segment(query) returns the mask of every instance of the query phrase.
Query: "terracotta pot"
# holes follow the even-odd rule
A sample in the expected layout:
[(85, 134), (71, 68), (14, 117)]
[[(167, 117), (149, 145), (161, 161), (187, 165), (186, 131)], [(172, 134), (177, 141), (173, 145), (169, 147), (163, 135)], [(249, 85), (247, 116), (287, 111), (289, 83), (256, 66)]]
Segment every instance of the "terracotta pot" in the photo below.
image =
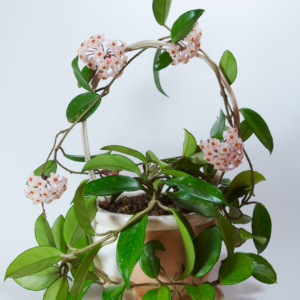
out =
[[(167, 277), (172, 278), (176, 275), (179, 277), (182, 271), (182, 263), (185, 264), (185, 251), (180, 232), (178, 228), (176, 220), (173, 216), (149, 216), (145, 242), (152, 240), (159, 240), (164, 246), (166, 251), (157, 251), (156, 254), (160, 259), (161, 265), (168, 276), (159, 275), (159, 279), (164, 282), (168, 282)], [(102, 248), (95, 260), (95, 266), (99, 269), (104, 271), (112, 280), (121, 281), (122, 279), (117, 267), (116, 260), (116, 249), (117, 241)], [(119, 228), (127, 222), (133, 216), (108, 212), (99, 208), (93, 224), (96, 232), (101, 233)], [(215, 219), (211, 218), (206, 218), (193, 213), (186, 216), (194, 231), (196, 236), (205, 228), (215, 223)], [(146, 291), (150, 289), (149, 287), (139, 287), (124, 293), (123, 300), (140, 300)], [(134, 269), (132, 276), (132, 280), (134, 284), (149, 282), (157, 282), (145, 276), (138, 263)], [(201, 283), (199, 279), (194, 279), (191, 276), (184, 280), (184, 282), (193, 283), (193, 279), (197, 283)], [(129, 196), (135, 196), (141, 192), (134, 192), (132, 193), (123, 193)], [(181, 299), (177, 291), (174, 300)], [(201, 281), (206, 281), (208, 274)], [(95, 241), (101, 239), (98, 237), (94, 237)]]

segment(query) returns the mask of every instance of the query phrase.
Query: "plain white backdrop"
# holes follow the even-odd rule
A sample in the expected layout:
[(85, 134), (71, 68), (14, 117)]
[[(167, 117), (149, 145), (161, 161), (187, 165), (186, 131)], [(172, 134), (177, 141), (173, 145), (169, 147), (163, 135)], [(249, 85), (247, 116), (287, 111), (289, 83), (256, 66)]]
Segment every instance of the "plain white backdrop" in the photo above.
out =
[[(66, 119), (65, 113), (68, 103), (84, 90), (78, 89), (71, 67), (71, 61), (76, 56), (79, 43), (93, 34), (104, 33), (108, 38), (125, 40), (129, 44), (148, 39), (156, 39), (168, 35), (167, 30), (157, 24), (152, 13), (152, 1), (125, 0), (95, 1), (61, 0), (45, 1), (29, 0), (2, 1), (0, 14), (1, 40), (0, 56), (1, 60), (0, 82), (1, 86), (1, 180), (1, 204), (0, 217), (1, 245), (0, 276), (4, 276), (6, 268), (15, 257), (27, 249), (37, 245), (34, 236), (34, 222), (41, 212), (41, 207), (32, 205), (23, 195), (27, 175), (44, 162), (53, 144), (55, 133), (70, 126)], [(170, 27), (178, 16), (191, 9), (202, 8), (206, 10), (199, 23), (203, 31), (202, 47), (217, 63), (224, 50), (229, 50), (235, 55), (238, 65), (238, 77), (232, 87), (236, 94), (240, 107), (250, 108), (260, 113), (268, 124), (273, 135), (275, 148), (271, 156), (254, 135), (245, 145), (255, 169), (266, 177), (267, 181), (259, 184), (255, 190), (256, 200), (261, 202), (269, 209), (273, 222), (272, 240), (263, 255), (273, 266), (278, 274), (278, 284), (268, 286), (251, 279), (238, 285), (223, 288), (227, 300), (297, 299), (300, 261), (299, 256), (299, 161), (297, 157), (300, 146), (299, 139), (299, 69), (300, 65), (299, 12), (300, 6), (299, 1), (220, 0), (202, 1), (188, 0), (182, 1), (174, 0), (167, 23)], [(162, 158), (181, 154), (185, 127), (199, 140), (208, 138), (210, 129), (223, 105), (217, 81), (213, 73), (203, 61), (193, 58), (188, 65), (171, 66), (161, 72), (162, 86), (170, 98), (165, 97), (157, 91), (153, 81), (152, 66), (155, 49), (150, 49), (128, 67), (121, 78), (115, 82), (109, 95), (104, 98), (98, 110), (88, 121), (89, 139), (92, 154), (100, 153), (100, 148), (106, 145), (117, 144), (131, 147), (144, 153), (150, 149)], [(75, 190), (83, 176), (69, 175), (59, 168), (59, 173), (69, 178), (68, 190), (61, 199), (46, 207), (50, 225), (58, 215), (67, 212)], [(42, 300), (43, 293), (24, 290), (10, 279), (0, 285), (0, 300)], [(72, 154), (82, 154), (80, 124), (70, 133), (63, 146), (66, 152)], [(91, 290), (85, 299), (101, 299), (100, 287)], [(72, 169), (81, 170), (83, 164), (67, 161), (60, 156), (61, 160)], [(231, 179), (239, 172), (248, 169), (246, 160), (238, 169), (226, 175)], [(250, 240), (242, 247), (241, 251), (256, 251)], [(210, 278), (215, 280), (217, 275), (215, 270)]]

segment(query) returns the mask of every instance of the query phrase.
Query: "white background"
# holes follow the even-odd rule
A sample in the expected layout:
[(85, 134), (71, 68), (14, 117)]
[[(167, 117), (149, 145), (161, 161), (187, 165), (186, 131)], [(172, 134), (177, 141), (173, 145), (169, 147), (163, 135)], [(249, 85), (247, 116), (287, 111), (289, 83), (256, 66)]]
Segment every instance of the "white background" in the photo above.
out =
[[(157, 25), (152, 13), (152, 1), (126, 0), (94, 1), (61, 0), (45, 1), (28, 0), (2, 1), (0, 14), (1, 42), (1, 70), (0, 74), (1, 92), (1, 207), (0, 214), (1, 246), (0, 275), (4, 277), (6, 268), (15, 257), (27, 249), (36, 246), (33, 229), (35, 221), (41, 212), (41, 207), (32, 205), (23, 195), (27, 175), (44, 162), (52, 146), (55, 134), (71, 125), (66, 121), (65, 113), (68, 103), (76, 96), (85, 91), (77, 88), (71, 67), (71, 61), (77, 54), (78, 45), (92, 34), (105, 33), (108, 38), (125, 40), (128, 44), (147, 39), (156, 39), (168, 34), (166, 29)], [(272, 240), (263, 255), (273, 266), (278, 274), (278, 284), (267, 286), (251, 278), (242, 284), (223, 288), (228, 300), (298, 299), (297, 292), (299, 281), (299, 227), (298, 218), (300, 206), (298, 193), (299, 181), (299, 94), (299, 47), (299, 1), (243, 0), (180, 1), (174, 0), (167, 24), (171, 26), (178, 16), (187, 10), (201, 8), (206, 10), (199, 23), (203, 31), (202, 47), (217, 63), (226, 48), (234, 54), (238, 63), (238, 77), (233, 85), (240, 107), (248, 107), (260, 113), (268, 124), (273, 135), (275, 147), (271, 156), (254, 136), (245, 144), (255, 170), (263, 174), (268, 181), (258, 184), (255, 192), (257, 201), (262, 202), (268, 209), (273, 221)], [(161, 158), (180, 155), (185, 128), (192, 132), (198, 140), (208, 138), (210, 129), (222, 106), (217, 80), (212, 72), (204, 62), (195, 58), (189, 64), (176, 67), (171, 66), (161, 72), (162, 87), (171, 98), (166, 98), (157, 91), (153, 80), (152, 65), (155, 49), (147, 51), (126, 70), (121, 78), (115, 82), (108, 97), (104, 98), (98, 110), (88, 121), (91, 154), (100, 153), (99, 149), (105, 145), (120, 144), (144, 152), (150, 149)], [(65, 215), (76, 188), (83, 177), (79, 175), (69, 175), (59, 168), (59, 173), (69, 177), (69, 188), (62, 198), (46, 207), (50, 225), (60, 213)], [(0, 283), (0, 300), (31, 300), (42, 299), (43, 292), (25, 291), (10, 279), (5, 283)], [(66, 139), (63, 148), (69, 154), (82, 154), (79, 125)], [(245, 161), (238, 169), (226, 175), (231, 178), (249, 167)], [(71, 168), (80, 170), (83, 164), (66, 161), (60, 156), (61, 160)], [(240, 250), (255, 252), (254, 244), (250, 241)], [(90, 294), (94, 294), (94, 299), (101, 299), (97, 286)], [(210, 279), (217, 277), (215, 271)]]

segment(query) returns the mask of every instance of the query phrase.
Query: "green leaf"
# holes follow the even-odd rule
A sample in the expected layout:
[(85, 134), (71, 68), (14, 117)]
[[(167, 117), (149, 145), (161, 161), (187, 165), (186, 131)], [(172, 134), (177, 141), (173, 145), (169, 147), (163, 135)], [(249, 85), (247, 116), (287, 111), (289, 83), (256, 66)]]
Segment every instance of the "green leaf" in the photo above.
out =
[(174, 177), (182, 177), (189, 176), (189, 174), (183, 172), (178, 170), (170, 169), (165, 170), (161, 171), (161, 173), (166, 175), (170, 175)]
[(230, 285), (239, 283), (247, 279), (252, 275), (254, 270), (252, 260), (244, 253), (234, 253), (230, 255), (223, 261), (222, 261), (219, 272), (219, 277), (221, 284), (226, 285)]
[[(188, 158), (185, 157), (177, 163), (176, 164), (176, 170), (179, 170), (184, 172), (193, 176), (197, 176), (198, 177), (198, 175), (197, 175), (199, 170), (203, 165), (201, 164), (197, 164), (193, 163), (190, 159), (190, 157)], [(206, 163), (207, 165), (207, 162)]]
[(253, 241), (258, 252), (258, 254), (262, 253), (267, 247), (269, 243), (271, 237), (272, 225), (271, 218), (267, 210), (263, 204), (260, 203), (255, 206), (253, 213), (252, 224), (252, 231), (253, 235), (259, 236), (261, 237), (265, 237), (267, 240), (263, 245), (254, 239)]
[(161, 54), (160, 55), (158, 60), (154, 65), (154, 67), (156, 71), (159, 71), (167, 67), (171, 64), (173, 60), (169, 53), (166, 51), (165, 51)]
[(193, 277), (199, 278), (205, 275), (210, 272), (213, 267), (217, 262), (220, 256), (222, 245), (222, 241), (221, 234), (219, 228), (215, 225), (213, 225), (204, 229), (197, 237), (194, 242), (195, 251), (196, 255), (195, 266), (193, 272)]
[(67, 245), (65, 242), (63, 235), (64, 218), (61, 214), (56, 220), (53, 225), (51, 230), (52, 230), (53, 235), (56, 246), (56, 247), (64, 253), (66, 253), (68, 249)]
[(211, 137), (216, 138), (219, 140), (223, 141), (224, 140), (223, 135), (223, 133), (225, 125), (226, 117), (224, 113), (221, 108), (219, 117), (216, 121), (211, 129), (210, 134)]
[(17, 283), (24, 288), (30, 290), (35, 291), (39, 291), (47, 288), (60, 276), (58, 268), (54, 267), (50, 267), (40, 272), (36, 273), (35, 274), (23, 277), (14, 279), (16, 283)]
[(252, 220), (252, 218), (250, 216), (246, 215), (240, 216), (243, 214), (239, 208), (234, 207), (230, 207), (229, 217), (237, 218), (242, 217), (238, 220), (236, 220), (232, 219), (232, 223), (235, 224), (247, 224), (251, 222)]
[(177, 222), (183, 241), (183, 242), (185, 249), (186, 260), (185, 265), (185, 269), (183, 273), (179, 279), (177, 280), (181, 280), (189, 276), (193, 270), (195, 262), (195, 251), (193, 243), (193, 241), (195, 237), (193, 230), (190, 224), (187, 220), (180, 212), (175, 209), (170, 209), (170, 210), (173, 214)]
[(261, 142), (270, 152), (271, 155), (274, 146), (273, 142), (273, 138), (271, 134), (268, 126), (264, 120), (259, 114), (252, 110), (248, 108), (241, 108), (240, 111), (244, 117), (250, 127), (254, 133)]
[(182, 207), (196, 213), (206, 217), (213, 217), (218, 218), (219, 216), (218, 212), (214, 204), (207, 201), (201, 199), (192, 195), (187, 194), (183, 192), (179, 191), (180, 192), (170, 193), (172, 192), (167, 192), (168, 197), (181, 207)]
[(110, 171), (113, 171), (118, 172), (124, 170), (131, 172), (138, 173), (136, 174), (141, 174), (141, 173), (138, 167), (133, 161), (122, 155), (116, 154), (101, 154), (86, 163), (82, 171), (83, 172), (88, 170), (101, 169), (106, 169)]
[(205, 283), (198, 286), (197, 287), (190, 284), (185, 284), (185, 288), (188, 294), (191, 296), (192, 300), (215, 300), (215, 289), (209, 284)]
[[(66, 243), (66, 244), (73, 245), (85, 234), (85, 230), (81, 227), (76, 216), (75, 209), (74, 205), (73, 205), (68, 212), (64, 223), (63, 232), (64, 239)], [(97, 211), (97, 208), (95, 204), (95, 201), (97, 197), (90, 197), (85, 199), (85, 203), (87, 208), (89, 219), (92, 220), (94, 219)]]
[[(230, 202), (244, 195), (249, 193), (249, 189), (251, 189), (252, 185), (252, 174), (251, 170), (247, 170), (240, 173), (234, 178), (229, 187), (226, 194), (229, 195), (227, 198)], [(264, 176), (258, 172), (254, 171), (254, 184), (256, 184), (262, 181), (266, 180)]]
[[(64, 158), (65, 157), (70, 160), (78, 162), (85, 162), (85, 156), (78, 155), (74, 155), (64, 154)], [(91, 155), (91, 158), (93, 158), (97, 156), (98, 155)]]
[(188, 158), (192, 163), (200, 165), (204, 165), (208, 163), (207, 162), (203, 157), (204, 157), (204, 152), (200, 151), (202, 152), (197, 152), (192, 155)]
[(220, 214), (220, 218), (218, 220), (218, 227), (219, 227), (222, 238), (224, 241), (227, 249), (228, 255), (232, 254), (234, 251), (235, 242), (234, 241), (234, 231), (233, 227), (227, 218)]
[(85, 256), (76, 272), (74, 279), (74, 283), (71, 289), (70, 294), (73, 298), (74, 300), (78, 300), (78, 296), (84, 285), (89, 269), (90, 265), (92, 264), (93, 260), (97, 254), (101, 247), (101, 244), (98, 244)]
[(122, 295), (126, 287), (126, 286), (125, 282), (120, 283), (122, 284), (116, 285), (111, 285), (105, 288), (102, 295), (102, 300), (113, 300), (117, 297)]
[(213, 185), (201, 179), (190, 176), (174, 178), (173, 179), (165, 181), (165, 184), (171, 186), (177, 186), (180, 190), (181, 191), (190, 195), (200, 198), (200, 199), (212, 202), (217, 203), (228, 205), (228, 204), (224, 196), (220, 190)]
[(140, 257), (143, 251), (144, 243), (145, 239), (148, 216), (144, 214), (144, 216), (124, 230), (120, 234), (117, 245), (117, 253), (116, 258), (119, 271), (125, 282), (128, 287), (130, 287), (130, 277), (134, 268)]
[(194, 154), (197, 148), (197, 143), (195, 138), (190, 132), (185, 129), (184, 128), (185, 132), (185, 137), (183, 145), (183, 154), (185, 157), (189, 157), (193, 154)]
[(49, 246), (56, 247), (56, 246), (52, 232), (50, 228), (50, 226), (47, 220), (43, 218), (43, 212), (38, 218), (35, 224), (35, 234), (36, 240), (40, 246)]
[(62, 258), (60, 255), (62, 254), (60, 250), (49, 246), (40, 246), (38, 247), (32, 248), (24, 252), (17, 257), (9, 266), (6, 271), (5, 280), (8, 278), (18, 278), (34, 274), (43, 270), (59, 262)]
[[(78, 294), (77, 300), (81, 300), (92, 284), (93, 282), (93, 280), (86, 280), (84, 283), (83, 287), (79, 293), (79, 296)], [(88, 279), (88, 274), (86, 278)]]
[(239, 229), (234, 227), (234, 240), (235, 248), (242, 246), (246, 241), (247, 240), (242, 239), (242, 238), (239, 232)]
[(165, 25), (166, 20), (167, 20), (171, 5), (172, 1), (173, 0), (153, 0), (153, 4), (152, 8), (153, 10), (154, 16), (158, 24), (163, 26), (164, 25)]
[(72, 62), (72, 66), (74, 74), (80, 86), (87, 90), (87, 91), (92, 92), (93, 92), (92, 88), (89, 85), (87, 81), (81, 72), (78, 66), (78, 61), (79, 57), (77, 56)]
[(242, 228), (240, 228), (239, 231), (241, 238), (245, 240), (254, 239), (259, 243), (262, 245), (267, 241), (267, 238), (266, 238), (259, 236), (254, 235)]
[(159, 166), (161, 170), (165, 169), (168, 165), (164, 162), (158, 159), (154, 153), (152, 151), (148, 150), (146, 153), (146, 156), (150, 163), (151, 162), (152, 162), (158, 165), (159, 165)]
[(141, 255), (139, 261), (141, 267), (143, 271), (148, 277), (153, 278), (153, 279), (158, 277), (160, 270), (161, 265), (160, 264), (160, 260), (155, 254), (155, 250), (165, 251), (165, 249), (162, 243), (156, 240), (151, 240), (144, 245), (142, 254)]
[[(84, 193), (84, 189), (89, 179), (87, 179), (77, 188), (74, 199), (75, 214), (79, 223), (84, 230), (91, 235), (94, 236), (95, 234), (94, 230), (91, 224), (92, 220), (89, 219), (88, 211), (86, 205), (85, 206)], [(96, 198), (95, 201), (96, 203)]]
[(250, 138), (253, 133), (253, 131), (249, 125), (246, 120), (245, 120), (241, 122), (240, 127), (240, 136), (243, 142), (244, 142)]
[(101, 102), (101, 100), (98, 94), (92, 93), (84, 93), (86, 94), (81, 94), (75, 97), (69, 104), (67, 108), (66, 115), (67, 119), (70, 123), (74, 123), (94, 102), (98, 99), (98, 100), (94, 106), (90, 109), (80, 121), (81, 122), (85, 120), (91, 116), (97, 109), (99, 106)]
[(173, 43), (177, 43), (190, 33), (199, 18), (204, 12), (204, 10), (200, 9), (196, 9), (198, 10), (192, 10), (185, 13), (180, 16), (174, 23), (171, 30), (171, 38)]
[(161, 86), (160, 80), (159, 71), (158, 72), (155, 68), (155, 64), (159, 59), (159, 57), (161, 53), (161, 49), (158, 49), (156, 52), (154, 59), (153, 65), (153, 69), (154, 81), (157, 88), (161, 93), (167, 97), (169, 96), (163, 91), (163, 90)]
[(86, 82), (89, 83), (92, 79), (96, 72), (96, 70), (91, 69), (86, 66), (81, 70), (81, 73)]
[(123, 146), (113, 145), (109, 145), (111, 146), (106, 146), (101, 149), (102, 150), (106, 150), (115, 151), (132, 156), (137, 158), (143, 162), (145, 164), (149, 163), (148, 162), (145, 156), (141, 153), (137, 151), (130, 148), (128, 148)]
[(50, 285), (50, 286), (46, 291), (44, 295), (43, 300), (66, 300), (68, 297), (69, 290), (69, 286), (68, 279), (63, 277), (60, 277)]
[(227, 178), (223, 178), (220, 182), (220, 184), (224, 186), (229, 187), (231, 183), (231, 180)]
[(227, 81), (230, 85), (234, 82), (237, 76), (237, 63), (235, 58), (231, 52), (227, 50), (223, 53), (223, 54), (220, 61), (219, 66)]
[(84, 192), (86, 196), (107, 196), (127, 191), (127, 192), (132, 191), (136, 191), (141, 190), (144, 188), (143, 187), (139, 182), (134, 179), (130, 177), (119, 175), (115, 175), (113, 176), (109, 176), (92, 181), (87, 184), (85, 188)]
[[(48, 177), (50, 177), (50, 173), (56, 173), (57, 167), (57, 163), (55, 161), (51, 160), (49, 160), (46, 165), (44, 172), (44, 175)], [(34, 175), (37, 176), (41, 176), (41, 173), (44, 166), (44, 164), (41, 165), (41, 166), (34, 171)]]
[(160, 288), (148, 290), (144, 295), (142, 299), (143, 300), (171, 300), (171, 294), (170, 290), (168, 286), (161, 286)]
[(277, 275), (275, 271), (268, 261), (262, 257), (262, 256), (250, 253), (247, 253), (248, 257), (252, 258), (253, 263), (254, 271), (252, 275), (257, 280), (266, 284), (273, 284), (277, 282)]

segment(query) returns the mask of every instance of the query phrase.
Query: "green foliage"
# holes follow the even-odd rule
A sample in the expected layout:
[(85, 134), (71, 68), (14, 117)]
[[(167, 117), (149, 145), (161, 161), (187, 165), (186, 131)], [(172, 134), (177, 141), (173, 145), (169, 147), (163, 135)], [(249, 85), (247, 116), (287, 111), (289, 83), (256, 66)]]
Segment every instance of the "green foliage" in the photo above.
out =
[(239, 233), (241, 237), (241, 238), (245, 240), (254, 239), (259, 243), (262, 245), (267, 241), (267, 238), (262, 237), (254, 235), (242, 228), (239, 229)]
[(148, 216), (144, 214), (144, 216), (122, 231), (119, 237), (117, 245), (117, 254), (116, 258), (119, 271), (129, 289), (130, 286), (130, 277), (134, 268), (140, 257), (142, 253), (144, 245)]
[(166, 20), (167, 20), (171, 5), (172, 1), (173, 0), (153, 0), (153, 4), (152, 7), (154, 16), (156, 20), (159, 25), (165, 25)]
[[(64, 154), (64, 158), (65, 157), (70, 160), (78, 162), (85, 162), (85, 156), (78, 155), (74, 155)], [(93, 158), (97, 156), (98, 155), (91, 155), (91, 158)]]
[(271, 237), (272, 225), (271, 218), (266, 208), (263, 204), (260, 203), (255, 206), (253, 213), (252, 224), (252, 231), (253, 235), (263, 237), (267, 239), (267, 240), (263, 245), (255, 239), (253, 240), (256, 248), (258, 252), (258, 254), (262, 253), (267, 247), (269, 243)]
[(204, 152), (197, 152), (195, 153), (189, 157), (189, 159), (192, 163), (200, 165), (204, 165), (208, 163), (207, 162), (204, 158)]
[(62, 259), (61, 255), (61, 251), (55, 248), (48, 246), (41, 246), (32, 248), (24, 252), (17, 257), (9, 266), (6, 271), (5, 280), (8, 278), (18, 278), (31, 275), (37, 273), (46, 269), (57, 263)]
[(105, 288), (102, 295), (102, 299), (105, 300), (113, 300), (118, 297), (122, 295), (126, 287), (126, 286), (125, 282), (120, 283), (122, 284), (116, 285), (111, 285)]
[(215, 298), (215, 289), (209, 284), (205, 283), (198, 286), (197, 287), (189, 284), (185, 284), (185, 288), (189, 295), (191, 296), (192, 300), (214, 300)]
[(209, 227), (204, 229), (197, 237), (194, 242), (196, 257), (194, 269), (192, 273), (194, 277), (199, 278), (207, 274), (211, 270), (218, 260), (221, 252), (222, 245), (222, 241), (221, 234), (219, 229), (215, 224)]
[(176, 165), (175, 169), (178, 170), (182, 171), (193, 176), (199, 177), (197, 175), (197, 174), (199, 170), (203, 165), (204, 164), (200, 164), (194, 163), (191, 161), (191, 157), (186, 158), (185, 156), (184, 158), (179, 161)]
[[(96, 70), (91, 69), (86, 66), (81, 70), (81, 73), (86, 82), (89, 83), (92, 79), (94, 76), (96, 72)], [(79, 87), (81, 87), (79, 83), (78, 82)]]
[(222, 141), (224, 140), (223, 135), (223, 133), (225, 125), (226, 117), (224, 113), (221, 108), (219, 117), (216, 121), (211, 129), (210, 134), (210, 136), (218, 139)]
[(185, 137), (183, 145), (183, 154), (185, 157), (189, 157), (194, 154), (197, 148), (197, 143), (195, 138), (190, 132), (185, 129), (184, 128), (185, 132)]
[(51, 232), (50, 226), (47, 220), (43, 218), (43, 212), (38, 218), (35, 224), (35, 236), (37, 241), (40, 246), (49, 246), (56, 247), (52, 231)]
[(64, 239), (63, 234), (64, 218), (61, 214), (56, 220), (53, 225), (51, 230), (52, 230), (53, 235), (56, 247), (64, 253), (66, 253), (68, 249), (67, 245)]
[(192, 30), (200, 16), (204, 13), (204, 10), (200, 9), (196, 9), (198, 10), (191, 10), (181, 15), (174, 23), (171, 29), (171, 38), (173, 43), (177, 43), (190, 33), (191, 29)]
[(155, 254), (155, 250), (165, 251), (165, 249), (162, 243), (156, 240), (151, 240), (144, 245), (143, 251), (140, 257), (139, 262), (141, 267), (143, 271), (148, 277), (153, 278), (153, 279), (158, 277), (160, 270), (160, 260)]
[(182, 177), (189, 176), (189, 174), (185, 173), (184, 172), (172, 169), (168, 169), (161, 171), (162, 174), (171, 175), (169, 176), (178, 177)]
[(249, 125), (246, 120), (245, 120), (241, 122), (240, 127), (240, 136), (243, 142), (244, 142), (250, 138), (252, 136), (253, 132), (253, 131)]
[(219, 66), (227, 81), (230, 85), (234, 82), (237, 76), (237, 63), (235, 58), (232, 53), (228, 50), (226, 50), (223, 54), (220, 61)]
[(161, 53), (161, 49), (158, 49), (156, 52), (155, 57), (154, 55), (153, 69), (154, 81), (157, 88), (161, 93), (167, 97), (169, 96), (164, 92), (164, 91), (161, 86), (160, 80), (159, 71), (156, 70), (155, 66), (156, 62), (160, 61), (159, 60), (159, 57)]
[(161, 286), (161, 287), (156, 289), (152, 289), (146, 292), (143, 297), (142, 300), (171, 300), (171, 294), (170, 290), (168, 286)]
[(81, 72), (78, 66), (78, 61), (79, 57), (77, 56), (72, 62), (72, 66), (74, 74), (77, 80), (79, 85), (85, 89), (90, 92), (93, 92), (92, 88), (89, 85), (85, 77)]
[(227, 218), (220, 214), (219, 216), (218, 223), (218, 224), (222, 238), (225, 243), (227, 249), (228, 255), (232, 254), (234, 251), (235, 242), (234, 241), (234, 231), (233, 227)]
[(168, 165), (164, 162), (158, 159), (157, 157), (152, 151), (148, 150), (146, 153), (146, 156), (149, 162), (152, 162), (158, 165), (159, 165), (159, 166), (161, 170), (165, 169)]
[(157, 62), (155, 62), (154, 67), (156, 71), (159, 71), (167, 67), (171, 64), (173, 60), (169, 53), (170, 52), (164, 51), (162, 54), (161, 53)]
[(252, 218), (250, 216), (246, 215), (243, 214), (239, 208), (235, 207), (230, 207), (230, 209), (229, 216), (233, 218), (239, 218), (238, 220), (232, 219), (232, 223), (235, 224), (247, 224), (251, 222), (252, 220)]
[(240, 111), (244, 117), (246, 121), (254, 133), (261, 142), (270, 152), (270, 154), (272, 153), (274, 146), (273, 142), (273, 138), (270, 131), (268, 126), (264, 120), (259, 114), (252, 110), (248, 108), (241, 108)]
[[(57, 163), (55, 162), (56, 161), (50, 160), (46, 163), (45, 171), (44, 169), (44, 174), (45, 176), (50, 177), (50, 173), (56, 173), (57, 167)], [(41, 176), (41, 173), (44, 166), (44, 164), (43, 164), (35, 170), (34, 173), (35, 176)]]
[(253, 273), (254, 269), (252, 260), (244, 253), (233, 253), (228, 256), (223, 262), (222, 260), (221, 266), (219, 272), (219, 277), (221, 284), (226, 285), (231, 285), (239, 283), (249, 278)]
[(46, 291), (44, 295), (43, 300), (67, 300), (69, 291), (69, 286), (68, 279), (63, 277), (59, 277), (56, 281), (54, 281)]

